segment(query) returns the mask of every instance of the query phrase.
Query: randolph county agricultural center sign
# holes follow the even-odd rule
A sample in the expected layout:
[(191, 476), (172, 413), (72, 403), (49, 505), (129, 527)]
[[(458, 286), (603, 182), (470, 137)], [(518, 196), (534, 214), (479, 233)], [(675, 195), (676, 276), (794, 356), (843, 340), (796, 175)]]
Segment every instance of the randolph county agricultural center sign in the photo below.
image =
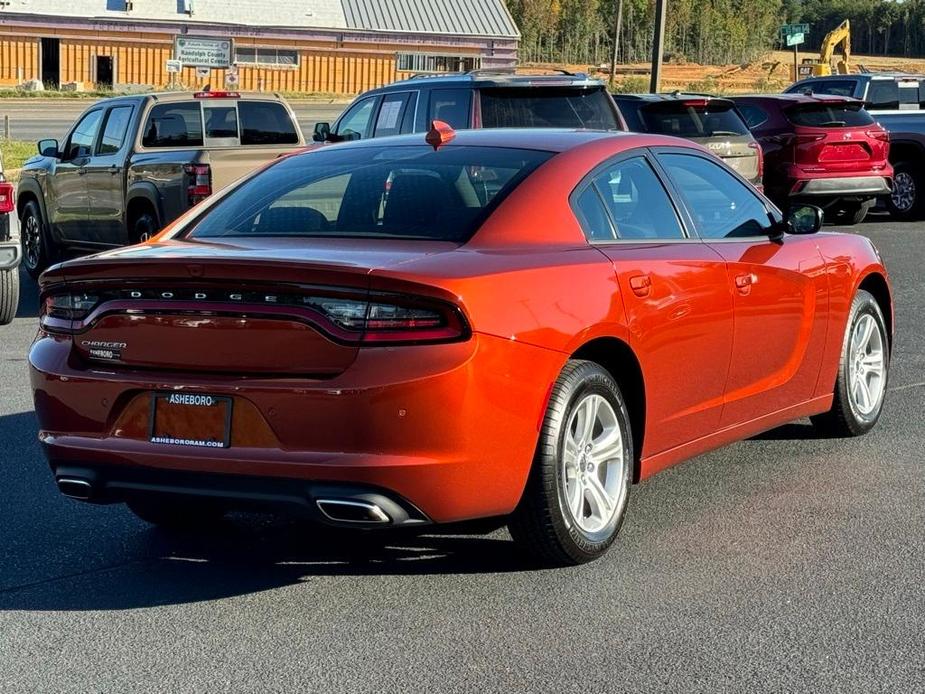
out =
[(183, 66), (222, 69), (228, 68), (233, 62), (233, 42), (229, 39), (217, 39), (183, 36), (177, 38), (175, 44), (175, 59), (180, 61)]

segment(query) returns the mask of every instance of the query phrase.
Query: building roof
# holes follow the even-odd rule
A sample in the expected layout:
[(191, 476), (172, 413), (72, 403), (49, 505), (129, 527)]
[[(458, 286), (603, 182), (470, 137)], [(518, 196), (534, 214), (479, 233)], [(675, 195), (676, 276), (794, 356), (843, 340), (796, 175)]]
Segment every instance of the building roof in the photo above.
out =
[(509, 38), (518, 37), (519, 33), (502, 0), (304, 0), (293, 2), (271, 0), (132, 0), (132, 10), (126, 11), (126, 0), (13, 0), (8, 6), (0, 8), (0, 19), (22, 15), (61, 17), (93, 20), (164, 21), (190, 25), (220, 24), (261, 27), (310, 28), (485, 36)]

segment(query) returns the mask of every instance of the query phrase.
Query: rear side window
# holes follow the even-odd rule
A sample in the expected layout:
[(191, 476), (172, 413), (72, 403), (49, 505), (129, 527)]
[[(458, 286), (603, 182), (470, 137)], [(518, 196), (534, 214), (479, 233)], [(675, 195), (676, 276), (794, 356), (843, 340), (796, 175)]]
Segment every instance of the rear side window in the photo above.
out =
[(431, 91), (428, 124), (435, 119), (445, 122), (455, 129), (466, 129), (470, 127), (469, 119), (471, 108), (472, 91), (467, 89), (437, 89)]
[[(616, 238), (628, 240), (684, 239), (684, 234), (668, 194), (649, 163), (644, 157), (636, 157), (616, 163), (594, 178), (592, 183), (582, 195), (587, 195), (588, 190), (595, 191), (616, 228)], [(593, 200), (589, 197), (579, 197), (578, 205), (589, 226), (586, 232), (591, 240), (613, 240), (613, 228), (593, 217)]]
[(203, 147), (203, 130), (201, 105), (196, 102), (181, 102), (158, 105), (152, 108), (146, 123), (142, 142), (143, 146), (152, 148), (167, 147)]
[(499, 148), (449, 147), (436, 151), (430, 146), (396, 146), (322, 149), (306, 155), (286, 159), (251, 178), (209, 211), (190, 233), (191, 238), (262, 236), (393, 238), (463, 241), (473, 234), (487, 214), (528, 175), (552, 155), (548, 152)]
[(702, 104), (689, 102), (673, 103), (662, 103), (647, 105), (640, 109), (639, 116), (645, 132), (688, 138), (696, 138), (720, 136), (740, 136), (749, 134), (748, 128), (731, 104), (727, 103), (713, 103), (708, 101)]
[(763, 124), (768, 121), (769, 115), (765, 110), (758, 106), (750, 104), (738, 104), (739, 111), (745, 120), (746, 124), (749, 128), (755, 128)]
[(875, 122), (871, 115), (864, 109), (862, 103), (841, 103), (837, 104), (805, 104), (787, 108), (786, 114), (789, 121), (796, 126), (829, 128), (842, 127), (854, 127), (870, 125)]
[(484, 128), (529, 127), (544, 127), (615, 130), (619, 127), (610, 98), (603, 88), (584, 89), (566, 88), (492, 88), (480, 90), (482, 124)]
[(299, 138), (295, 125), (286, 108), (281, 103), (260, 101), (243, 100), (238, 103), (238, 112), (240, 120), (241, 140), (241, 145), (289, 145), (298, 144)]
[(96, 154), (104, 156), (118, 153), (123, 144), (133, 110), (131, 106), (111, 108), (108, 114)]
[(899, 89), (897, 83), (891, 79), (886, 80), (871, 80), (868, 89), (867, 99), (872, 109), (895, 110), (899, 108)]

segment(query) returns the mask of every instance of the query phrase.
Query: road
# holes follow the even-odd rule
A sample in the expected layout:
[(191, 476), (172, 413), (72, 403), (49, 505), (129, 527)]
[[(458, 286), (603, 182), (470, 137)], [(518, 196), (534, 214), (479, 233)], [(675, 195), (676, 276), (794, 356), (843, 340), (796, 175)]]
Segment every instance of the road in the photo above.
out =
[[(29, 100), (0, 100), (0, 135), (4, 116), (9, 115), (12, 139), (34, 141), (44, 138), (52, 138), (63, 139), (71, 125), (75, 122), (79, 115), (93, 103), (88, 100), (54, 100), (33, 99)], [(310, 138), (315, 123), (321, 121), (333, 122), (345, 107), (345, 103), (331, 103), (296, 101), (292, 104), (305, 137)]]
[(285, 519), (236, 515), (220, 531), (179, 539), (150, 528), (121, 507), (91, 507), (59, 497), (39, 450), (25, 360), (38, 313), (34, 285), (27, 283), (20, 318), (0, 331), (0, 501), (0, 688), (4, 692), (171, 691), (312, 691), (785, 692), (922, 692), (925, 688), (925, 476), (923, 472), (925, 391), (925, 226), (878, 221), (856, 228), (876, 240), (894, 277), (898, 332), (887, 404), (878, 429), (861, 439), (820, 439), (804, 420), (678, 466), (634, 488), (623, 532), (605, 559), (579, 568), (540, 571), (518, 559), (504, 530), (487, 534), (335, 537)]

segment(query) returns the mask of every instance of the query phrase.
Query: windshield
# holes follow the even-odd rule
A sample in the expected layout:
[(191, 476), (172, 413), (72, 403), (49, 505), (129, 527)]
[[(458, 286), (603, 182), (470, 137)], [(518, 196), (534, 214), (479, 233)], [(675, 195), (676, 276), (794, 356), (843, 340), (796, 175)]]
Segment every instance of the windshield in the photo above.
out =
[[(731, 104), (719, 102), (694, 105), (681, 102), (677, 103), (663, 103), (646, 105), (638, 109), (638, 131), (687, 138), (696, 138), (720, 136), (744, 136), (749, 134), (748, 128)], [(629, 123), (630, 118), (625, 115)]]
[(815, 127), (851, 127), (872, 125), (875, 121), (871, 115), (863, 108), (863, 103), (852, 103), (818, 104), (798, 105), (787, 110), (786, 114), (791, 123), (798, 126)]
[(385, 147), (329, 148), (284, 160), (245, 182), (208, 212), (187, 236), (191, 238), (262, 236), (401, 238), (458, 241), (469, 239), (493, 207), (553, 153), (530, 150), (480, 147), (446, 147), (435, 151), (431, 146), (392, 146)]
[(597, 130), (620, 130), (611, 100), (603, 87), (590, 89), (570, 87), (547, 88), (495, 88), (483, 89), (480, 93), (482, 126), (486, 128), (531, 127), (592, 129)]

